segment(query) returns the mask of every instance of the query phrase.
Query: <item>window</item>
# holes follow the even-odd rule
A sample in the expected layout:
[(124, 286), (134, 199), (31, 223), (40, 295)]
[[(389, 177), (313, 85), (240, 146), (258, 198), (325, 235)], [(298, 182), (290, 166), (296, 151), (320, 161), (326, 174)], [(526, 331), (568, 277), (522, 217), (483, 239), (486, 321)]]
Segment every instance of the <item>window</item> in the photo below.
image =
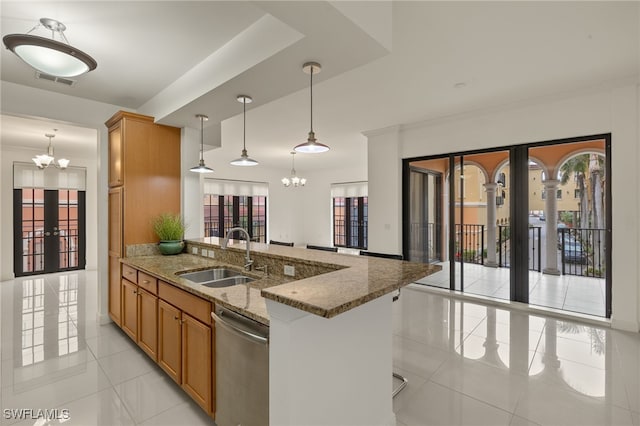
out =
[(544, 200), (546, 199), (546, 191), (544, 188), (541, 193), (541, 197), (543, 201)]
[(334, 237), (334, 245), (340, 247), (366, 249), (368, 245), (367, 231), (368, 227), (368, 197), (333, 197)]
[(556, 194), (556, 198), (558, 199), (562, 199), (562, 189), (557, 189)]
[[(204, 220), (205, 236), (225, 237), (228, 230), (234, 227), (239, 226), (246, 229), (250, 236), (252, 241), (261, 242), (266, 242), (266, 196), (245, 196), (205, 194), (204, 199)], [(233, 235), (233, 238), (239, 238), (239, 235)]]
[(580, 198), (580, 190), (578, 189), (574, 189), (574, 198)]

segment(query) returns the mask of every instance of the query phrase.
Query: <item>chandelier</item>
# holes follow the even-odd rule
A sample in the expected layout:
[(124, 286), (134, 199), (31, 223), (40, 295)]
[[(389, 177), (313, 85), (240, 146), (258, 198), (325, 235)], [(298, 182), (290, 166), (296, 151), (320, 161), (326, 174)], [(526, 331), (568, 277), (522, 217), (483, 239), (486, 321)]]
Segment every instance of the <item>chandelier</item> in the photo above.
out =
[[(97, 63), (91, 56), (70, 45), (64, 34), (66, 26), (57, 20), (48, 18), (41, 18), (38, 24), (25, 34), (7, 34), (3, 39), (5, 46), (30, 66), (44, 73), (58, 77), (74, 77), (96, 69)], [(51, 31), (52, 39), (28, 34), (41, 26)], [(54, 40), (57, 33), (62, 41)]]
[[(55, 136), (55, 134), (45, 134), (45, 137), (49, 138), (49, 142), (47, 150), (47, 153), (35, 156), (32, 159), (39, 169), (43, 169), (51, 165), (52, 165), (61, 169), (66, 169), (70, 162), (70, 160), (63, 158), (58, 159), (56, 164), (54, 156), (54, 149), (52, 145), (52, 140)], [(55, 128), (54, 131), (58, 131)]]
[(306, 182), (306, 178), (301, 178), (297, 176), (295, 168), (295, 157), (296, 151), (291, 151), (292, 159), (292, 166), (291, 173), (290, 177), (284, 177), (281, 181), (285, 187), (294, 186), (292, 187), (305, 186)]

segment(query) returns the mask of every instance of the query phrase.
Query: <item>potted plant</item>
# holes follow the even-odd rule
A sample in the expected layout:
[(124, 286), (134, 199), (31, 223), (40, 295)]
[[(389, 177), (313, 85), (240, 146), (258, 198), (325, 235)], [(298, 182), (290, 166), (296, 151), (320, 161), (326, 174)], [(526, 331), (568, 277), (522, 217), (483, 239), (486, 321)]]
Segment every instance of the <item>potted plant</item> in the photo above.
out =
[(153, 220), (153, 228), (160, 241), (159, 244), (159, 249), (161, 253), (165, 255), (178, 254), (182, 252), (184, 248), (184, 243), (183, 239), (186, 226), (180, 214), (162, 213)]

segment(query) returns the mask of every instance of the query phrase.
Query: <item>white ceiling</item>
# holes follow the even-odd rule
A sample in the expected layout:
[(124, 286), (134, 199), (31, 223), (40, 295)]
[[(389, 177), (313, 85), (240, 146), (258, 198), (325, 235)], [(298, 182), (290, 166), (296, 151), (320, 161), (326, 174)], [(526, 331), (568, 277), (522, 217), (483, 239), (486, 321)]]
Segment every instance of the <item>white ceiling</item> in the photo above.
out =
[[(95, 57), (99, 68), (83, 77), (71, 88), (35, 80), (33, 71), (5, 49), (0, 55), (2, 80), (118, 105), (155, 116), (161, 123), (198, 128), (195, 114), (202, 113), (212, 117), (205, 132), (208, 145), (223, 145), (212, 152), (217, 160), (227, 161), (239, 156), (242, 140), (242, 105), (234, 100), (239, 93), (254, 97), (247, 114), (247, 146), (250, 155), (265, 166), (288, 169), (290, 148), (305, 140), (309, 127), (309, 77), (300, 70), (304, 62), (317, 59), (324, 68), (314, 81), (314, 128), (319, 139), (333, 148), (327, 154), (299, 157), (295, 163), (300, 171), (343, 167), (355, 160), (366, 163), (366, 142), (360, 132), (398, 124), (436, 118), (568, 92), (577, 91), (619, 80), (639, 78), (639, 3), (635, 2), (298, 2), (179, 2), (161, 1), (131, 2), (1, 2), (1, 34), (28, 31), (41, 16), (55, 18), (66, 24), (69, 42)], [(2, 139), (15, 141), (19, 133), (5, 117), (2, 124)]]

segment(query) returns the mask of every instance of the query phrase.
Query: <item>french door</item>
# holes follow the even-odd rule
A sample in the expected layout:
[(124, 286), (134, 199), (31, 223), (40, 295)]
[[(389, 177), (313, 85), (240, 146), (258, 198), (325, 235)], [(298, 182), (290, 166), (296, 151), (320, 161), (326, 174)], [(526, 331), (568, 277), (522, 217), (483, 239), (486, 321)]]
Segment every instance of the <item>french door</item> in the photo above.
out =
[(86, 191), (64, 189), (52, 190), (25, 187), (20, 189), (14, 189), (14, 273), (15, 277), (81, 269), (85, 269), (86, 233), (86, 223), (85, 219), (86, 203)]

